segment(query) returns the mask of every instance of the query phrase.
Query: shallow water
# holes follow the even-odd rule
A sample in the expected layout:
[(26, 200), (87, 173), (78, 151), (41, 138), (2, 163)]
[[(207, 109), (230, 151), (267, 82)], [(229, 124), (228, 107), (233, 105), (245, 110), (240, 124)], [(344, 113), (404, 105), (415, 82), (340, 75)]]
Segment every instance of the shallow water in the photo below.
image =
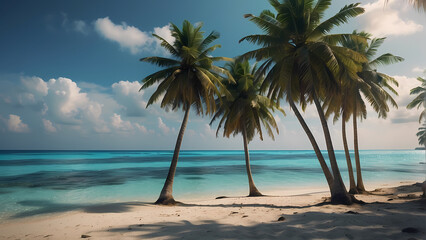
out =
[[(173, 151), (0, 151), (0, 213), (0, 219), (14, 218), (89, 208), (96, 204), (108, 202), (139, 201), (154, 202), (160, 191), (169, 167)], [(222, 195), (247, 195), (247, 177), (245, 171), (243, 151), (181, 151), (174, 186), (174, 195), (176, 199), (201, 198), (210, 198)], [(254, 179), (257, 186), (264, 193), (273, 190), (283, 191), (297, 187), (307, 188), (326, 187), (326, 181), (313, 151), (251, 151), (251, 163)], [(425, 151), (405, 150), (366, 150), (360, 152), (365, 186), (373, 182), (402, 181), (406, 180), (423, 181), (426, 177), (426, 164), (419, 164), (425, 161)], [(347, 169), (344, 151), (335, 151), (344, 180), (347, 185)]]

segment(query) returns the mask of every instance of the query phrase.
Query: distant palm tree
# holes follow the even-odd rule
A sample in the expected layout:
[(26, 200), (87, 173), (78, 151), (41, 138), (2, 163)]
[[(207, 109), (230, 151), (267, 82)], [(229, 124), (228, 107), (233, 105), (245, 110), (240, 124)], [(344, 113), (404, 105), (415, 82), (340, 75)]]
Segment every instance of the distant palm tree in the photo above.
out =
[[(255, 58), (259, 61), (264, 60), (258, 71), (260, 75), (266, 74), (263, 86), (269, 89), (268, 95), (273, 99), (280, 99), (286, 96), (286, 99), (306, 133), (314, 149), (330, 188), (331, 194), (331, 202), (338, 204), (352, 204), (352, 199), (345, 187), (338, 167), (330, 134), (324, 112), (320, 103), (327, 95), (338, 93), (340, 74), (344, 70), (354, 75), (361, 70), (361, 62), (366, 61), (365, 57), (349, 49), (335, 45), (347, 34), (328, 34), (333, 28), (347, 22), (351, 18), (363, 13), (364, 9), (357, 4), (351, 4), (344, 7), (336, 14), (327, 20), (321, 21), (325, 11), (331, 4), (331, 0), (306, 1), (302, 0), (268, 0), (277, 14), (265, 9), (259, 17), (249, 14), (245, 15), (266, 33), (247, 36), (242, 39), (260, 45), (259, 49), (244, 54), (245, 57)], [(299, 101), (303, 110), (308, 103), (314, 102), (322, 125), (333, 176), (329, 171), (328, 167), (313, 135), (294, 103)]]
[(420, 131), (415, 135), (417, 135), (419, 144), (426, 147), (426, 123), (424, 123), (423, 126), (418, 129)]
[(248, 144), (253, 138), (257, 131), (261, 140), (263, 140), (263, 134), (261, 124), (266, 128), (268, 135), (274, 139), (273, 130), (279, 131), (273, 115), (270, 110), (278, 109), (284, 113), (277, 103), (260, 94), (260, 87), (262, 82), (262, 78), (255, 79), (255, 73), (257, 69), (255, 64), (252, 68), (247, 60), (238, 59), (233, 62), (226, 64), (226, 66), (236, 83), (234, 83), (224, 80), (224, 84), (231, 95), (230, 97), (226, 96), (222, 97), (218, 102), (222, 102), (210, 123), (211, 125), (216, 119), (221, 118), (217, 130), (217, 134), (223, 126), (223, 136), (228, 138), (231, 134), (236, 135), (242, 133), (246, 164), (246, 168), (249, 185), (249, 196), (263, 196), (256, 187), (251, 172)]
[[(365, 189), (362, 178), (358, 144), (357, 117), (365, 119), (367, 113), (365, 99), (382, 118), (386, 118), (389, 110), (388, 101), (392, 106), (397, 107), (396, 102), (387, 91), (388, 90), (398, 96), (397, 92), (392, 88), (391, 84), (398, 86), (397, 80), (383, 73), (377, 72), (376, 67), (382, 65), (387, 65), (405, 60), (399, 56), (395, 56), (389, 53), (383, 54), (376, 58), (374, 58), (378, 49), (383, 43), (386, 38), (375, 38), (368, 42), (362, 41), (358, 41), (358, 39), (350, 37), (346, 37), (341, 43), (343, 47), (351, 49), (365, 56), (369, 61), (363, 64), (362, 71), (358, 72), (356, 76), (345, 76), (348, 77), (356, 77), (351, 81), (345, 81), (342, 87), (342, 93), (339, 100), (334, 99), (335, 97), (330, 97), (326, 103), (329, 108), (326, 115), (329, 115), (333, 106), (335, 114), (340, 111), (342, 118), (342, 131), (345, 153), (347, 161), (350, 179), (350, 192), (354, 193), (359, 192), (365, 192)], [(346, 137), (345, 122), (349, 120), (352, 114), (353, 119), (354, 135), (354, 150), (356, 163), (357, 177), (357, 184), (355, 189), (354, 184), (351, 162)], [(353, 34), (367, 39), (371, 39), (371, 34), (364, 32), (360, 32), (354, 31)], [(335, 120), (340, 115), (336, 114)]]
[(423, 106), (423, 110), (420, 115), (419, 120), (419, 124), (421, 121), (423, 117), (426, 121), (426, 79), (424, 79), (420, 77), (418, 77), (417, 80), (421, 82), (421, 85), (410, 90), (410, 95), (413, 95), (418, 94), (407, 106), (408, 109), (412, 109), (416, 107), (418, 109)]
[(216, 110), (215, 99), (215, 95), (219, 96), (223, 94), (220, 74), (227, 73), (225, 69), (213, 65), (214, 61), (230, 60), (226, 58), (210, 56), (211, 52), (221, 45), (208, 46), (219, 37), (218, 33), (213, 31), (205, 39), (201, 30), (203, 24), (198, 24), (194, 26), (189, 22), (185, 20), (181, 29), (171, 23), (171, 33), (175, 40), (172, 44), (168, 42), (160, 36), (154, 34), (152, 35), (161, 41), (161, 45), (170, 53), (173, 58), (155, 57), (147, 57), (139, 60), (151, 63), (165, 68), (146, 77), (142, 80), (143, 84), (142, 89), (148, 88), (154, 84), (159, 83), (156, 90), (149, 99), (147, 105), (148, 106), (155, 102), (162, 97), (161, 108), (170, 108), (174, 110), (181, 108), (185, 113), (177, 139), (175, 148), (169, 171), (163, 188), (156, 204), (161, 204), (168, 205), (177, 203), (172, 196), (173, 186), (173, 182), (176, 170), (180, 148), (189, 116), (190, 108), (193, 106), (198, 114), (211, 114)]

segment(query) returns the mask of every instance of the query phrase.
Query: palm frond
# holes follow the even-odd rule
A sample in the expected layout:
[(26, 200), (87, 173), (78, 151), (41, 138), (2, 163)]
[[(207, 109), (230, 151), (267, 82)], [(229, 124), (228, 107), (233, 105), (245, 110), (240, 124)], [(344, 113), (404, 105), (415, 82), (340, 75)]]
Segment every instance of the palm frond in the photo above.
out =
[(404, 58), (397, 56), (395, 56), (389, 53), (385, 53), (387, 54), (384, 54), (371, 61), (370, 61), (369, 65), (374, 68), (375, 67), (382, 65), (387, 65), (404, 61)]

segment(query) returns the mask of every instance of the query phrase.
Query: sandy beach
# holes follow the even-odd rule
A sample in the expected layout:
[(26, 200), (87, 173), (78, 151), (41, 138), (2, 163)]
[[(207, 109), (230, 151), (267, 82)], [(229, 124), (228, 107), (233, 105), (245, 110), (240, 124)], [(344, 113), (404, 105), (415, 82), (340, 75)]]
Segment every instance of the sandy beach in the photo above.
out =
[(338, 205), (331, 205), (325, 202), (328, 192), (314, 192), (291, 194), (284, 196), (272, 195), (252, 198), (240, 197), (192, 201), (188, 200), (178, 206), (159, 206), (144, 202), (129, 202), (82, 206), (67, 209), (71, 211), (52, 214), (45, 214), (5, 220), (0, 225), (0, 239), (79, 239), (83, 238), (96, 239), (426, 239), (426, 201), (420, 198), (421, 188), (419, 183), (411, 182), (401, 182), (397, 184), (381, 184), (369, 195), (357, 195), (365, 204), (355, 204), (350, 206)]

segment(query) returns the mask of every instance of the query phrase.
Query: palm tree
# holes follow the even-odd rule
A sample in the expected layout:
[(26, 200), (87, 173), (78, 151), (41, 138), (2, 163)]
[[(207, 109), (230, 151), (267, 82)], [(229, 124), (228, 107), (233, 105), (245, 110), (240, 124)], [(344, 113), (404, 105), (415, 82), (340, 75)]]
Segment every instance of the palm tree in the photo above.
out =
[(256, 65), (251, 67), (248, 60), (237, 59), (233, 62), (227, 64), (226, 67), (235, 80), (236, 84), (225, 80), (223, 83), (231, 94), (231, 97), (223, 96), (219, 101), (223, 103), (218, 108), (210, 124), (212, 124), (216, 119), (221, 118), (217, 130), (217, 135), (223, 125), (223, 137), (229, 137), (232, 133), (234, 136), (240, 133), (242, 134), (244, 147), (246, 168), (249, 185), (249, 196), (263, 196), (256, 187), (251, 172), (248, 145), (258, 131), (261, 140), (263, 140), (263, 134), (261, 124), (266, 128), (268, 135), (274, 139), (273, 130), (279, 131), (273, 115), (269, 110), (277, 109), (283, 112), (279, 105), (268, 98), (260, 94), (260, 88), (262, 81), (261, 77), (255, 81), (254, 76), (257, 69)]
[(410, 90), (410, 95), (413, 95), (418, 94), (407, 106), (408, 109), (412, 109), (416, 107), (417, 107), (418, 110), (421, 106), (423, 106), (423, 110), (420, 115), (419, 120), (419, 124), (421, 121), (423, 117), (426, 121), (426, 79), (424, 79), (420, 77), (418, 77), (417, 80), (421, 82), (421, 85)]
[[(350, 18), (355, 17), (364, 12), (364, 9), (355, 4), (351, 4), (344, 7), (336, 14), (330, 18), (321, 22), (324, 12), (331, 5), (331, 0), (310, 1), (306, 0), (268, 0), (278, 14), (275, 14), (268, 10), (263, 11), (259, 16), (245, 15), (266, 33), (247, 36), (242, 39), (263, 46), (259, 49), (248, 52), (244, 56), (264, 61), (259, 70), (260, 75), (266, 74), (263, 86), (268, 89), (268, 95), (273, 99), (280, 99), (285, 97), (307, 135), (314, 149), (330, 188), (331, 194), (331, 202), (338, 204), (352, 204), (352, 199), (346, 190), (337, 163), (330, 134), (324, 112), (320, 103), (328, 95), (337, 94), (339, 90), (339, 75), (344, 71), (352, 75), (361, 70), (361, 62), (366, 61), (365, 57), (347, 48), (336, 46), (347, 34), (328, 34), (333, 28), (347, 22)], [(320, 118), (326, 143), (333, 176), (331, 174), (313, 135), (294, 103), (299, 102), (303, 110), (308, 103), (314, 103)]]
[(418, 129), (420, 131), (416, 134), (418, 138), (419, 145), (425, 146), (426, 148), (426, 123), (424, 123), (423, 126)]
[[(354, 194), (358, 193), (356, 186), (355, 179), (353, 173), (353, 169), (348, 146), (346, 134), (346, 123), (350, 118), (352, 112), (353, 106), (353, 101), (350, 100), (354, 98), (351, 94), (354, 92), (353, 87), (347, 86), (350, 84), (346, 84), (342, 88), (342, 93), (334, 95), (327, 97), (322, 107), (327, 109), (326, 115), (327, 119), (333, 112), (334, 116), (333, 122), (335, 122), (339, 119), (340, 115), (342, 119), (342, 137), (345, 155), (346, 160), (348, 168), (349, 182), (349, 193)], [(347, 81), (346, 83), (351, 83), (351, 81)]]
[[(361, 193), (366, 192), (363, 181), (359, 153), (357, 123), (357, 116), (361, 118), (366, 118), (365, 104), (362, 98), (361, 93), (365, 96), (366, 100), (370, 103), (374, 110), (378, 113), (378, 117), (386, 118), (389, 111), (388, 101), (394, 107), (398, 108), (397, 104), (387, 90), (398, 96), (398, 94), (391, 85), (398, 86), (398, 82), (393, 78), (383, 73), (378, 72), (375, 68), (381, 65), (387, 65), (403, 61), (403, 58), (387, 53), (383, 54), (376, 58), (374, 58), (378, 48), (383, 44), (385, 38), (373, 38), (369, 44), (357, 44), (354, 50), (365, 55), (369, 61), (363, 64), (363, 70), (357, 74), (368, 85), (361, 86), (358, 83), (354, 100), (353, 118), (354, 148), (357, 176), (357, 190)], [(360, 35), (370, 38), (370, 34), (361, 31)]]
[(424, 123), (423, 126), (418, 129), (420, 131), (416, 134), (418, 138), (419, 145), (425, 146), (426, 148), (426, 123)]
[[(344, 82), (341, 99), (337, 101), (330, 98), (327, 102), (328, 107), (334, 107), (334, 113), (341, 111), (342, 119), (342, 135), (350, 179), (350, 192), (356, 193), (359, 192), (365, 192), (365, 188), (363, 183), (360, 162), (358, 144), (357, 117), (366, 119), (367, 113), (364, 97), (370, 103), (375, 111), (378, 112), (379, 117), (386, 118), (389, 107), (387, 103), (389, 101), (393, 107), (397, 107), (396, 102), (386, 90), (390, 91), (396, 95), (398, 95), (396, 91), (392, 88), (391, 84), (398, 86), (397, 80), (383, 73), (378, 73), (375, 67), (382, 65), (386, 65), (399, 62), (404, 60), (403, 58), (387, 53), (375, 58), (374, 57), (378, 49), (383, 43), (386, 38), (375, 38), (368, 42), (362, 41), (358, 41), (358, 39), (350, 37), (346, 37), (341, 43), (342, 46), (357, 52), (365, 56), (369, 61), (363, 64), (362, 71), (358, 72), (354, 80)], [(346, 137), (345, 123), (350, 119), (351, 114), (353, 118), (354, 138), (354, 150), (356, 163), (357, 181), (356, 188), (354, 182), (351, 162)], [(353, 34), (367, 39), (371, 39), (371, 34), (364, 32), (360, 32), (354, 31)], [(327, 114), (331, 112), (329, 108)], [(338, 118), (337, 114), (334, 119)]]
[(422, 9), (426, 11), (426, 0), (410, 0), (410, 3), (416, 7), (414, 8), (421, 9)]
[(188, 119), (190, 108), (194, 107), (198, 115), (207, 114), (212, 114), (216, 108), (214, 96), (223, 94), (220, 74), (227, 73), (225, 69), (213, 65), (214, 61), (230, 60), (222, 57), (210, 57), (211, 52), (221, 45), (208, 46), (219, 37), (218, 33), (213, 31), (205, 39), (201, 30), (203, 24), (198, 24), (194, 26), (189, 22), (185, 20), (181, 30), (175, 25), (171, 23), (171, 33), (175, 40), (172, 44), (168, 42), (160, 36), (153, 34), (153, 36), (160, 40), (163, 47), (170, 53), (173, 58), (155, 57), (147, 57), (139, 60), (151, 63), (165, 68), (146, 77), (142, 80), (143, 84), (141, 89), (145, 89), (154, 84), (158, 83), (157, 88), (148, 101), (147, 107), (162, 97), (161, 107), (174, 110), (181, 108), (185, 113), (177, 139), (171, 164), (164, 186), (158, 199), (155, 204), (161, 204), (168, 205), (177, 203), (172, 196), (173, 186), (173, 182), (175, 174), (181, 145)]

